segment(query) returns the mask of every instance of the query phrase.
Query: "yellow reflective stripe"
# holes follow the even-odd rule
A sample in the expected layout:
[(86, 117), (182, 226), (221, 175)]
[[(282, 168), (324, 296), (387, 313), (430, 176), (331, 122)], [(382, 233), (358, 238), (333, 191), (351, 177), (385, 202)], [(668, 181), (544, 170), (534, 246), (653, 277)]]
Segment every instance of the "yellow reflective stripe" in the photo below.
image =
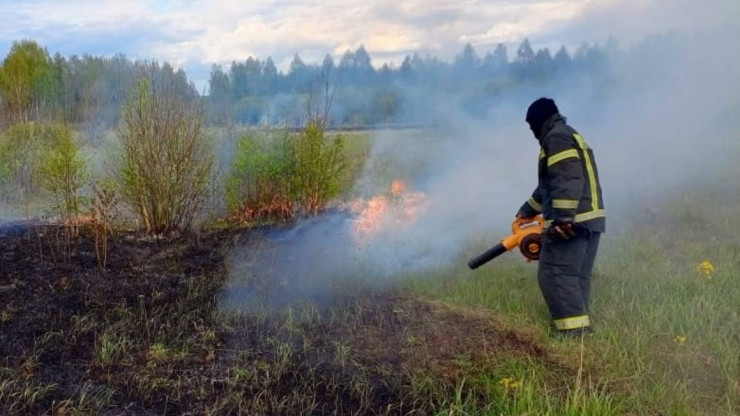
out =
[(581, 148), (581, 149), (586, 150), (590, 149), (589, 148), (588, 144), (585, 141), (580, 134), (576, 133), (573, 134), (573, 135), (575, 139)]
[(598, 200), (598, 194), (596, 178), (591, 159), (588, 153), (589, 147), (583, 138), (579, 134), (575, 133), (573, 135), (575, 140), (576, 140), (583, 151), (587, 172), (589, 176), (589, 181), (591, 194), (592, 204), (592, 210), (597, 211), (599, 207)]
[(575, 217), (574, 221), (577, 222), (583, 222), (597, 218), (604, 217), (605, 217), (605, 210), (601, 209), (597, 210), (579, 214), (576, 214)]
[(553, 208), (564, 209), (575, 209), (578, 207), (579, 201), (580, 200), (564, 199), (554, 199), (553, 202)]
[[(605, 210), (601, 209), (600, 210), (592, 211), (584, 213), (576, 214), (574, 218), (574, 222), (583, 222), (594, 219), (598, 218), (605, 217)], [(545, 226), (550, 226), (553, 221), (551, 220), (546, 220)]]
[(527, 201), (530, 206), (536, 211), (538, 212), (542, 212), (542, 205), (535, 200), (534, 197), (530, 197), (528, 201)]
[(546, 155), (543, 149), (540, 149), (539, 156), (540, 159), (544, 158)]
[(580, 315), (582, 316), (577, 316), (554, 320), (554, 325), (556, 329), (561, 330), (569, 330), (587, 327), (591, 326), (590, 325), (590, 321), (588, 315)]
[(558, 153), (554, 155), (549, 157), (547, 161), (547, 166), (549, 167), (565, 159), (572, 158), (580, 158), (576, 149), (570, 149)]

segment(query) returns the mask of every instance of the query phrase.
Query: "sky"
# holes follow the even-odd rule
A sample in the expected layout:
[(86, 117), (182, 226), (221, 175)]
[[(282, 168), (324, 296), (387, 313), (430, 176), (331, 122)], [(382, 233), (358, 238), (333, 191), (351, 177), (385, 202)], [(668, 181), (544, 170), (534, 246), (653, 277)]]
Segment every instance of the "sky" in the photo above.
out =
[(526, 36), (535, 47), (558, 48), (561, 44), (573, 48), (583, 43), (605, 42), (611, 36), (626, 45), (650, 35), (679, 31), (700, 31), (704, 28), (740, 21), (740, 1), (734, 0), (497, 0), (265, 0), (259, 1), (211, 0), (0, 0), (0, 56), (4, 56), (14, 40), (34, 38), (53, 54), (58, 52), (65, 56), (87, 54), (110, 56), (120, 52), (131, 58), (167, 61), (186, 70), (192, 79), (201, 85), (207, 80), (211, 65), (242, 61), (251, 55), (263, 59), (271, 56), (280, 69), (285, 69), (296, 52), (307, 62), (319, 62), (327, 53), (336, 56), (364, 44), (377, 67), (386, 62), (399, 65), (405, 55), (415, 52), (428, 53), (449, 61), (469, 42), (481, 56), (501, 42), (508, 45), (510, 55)]

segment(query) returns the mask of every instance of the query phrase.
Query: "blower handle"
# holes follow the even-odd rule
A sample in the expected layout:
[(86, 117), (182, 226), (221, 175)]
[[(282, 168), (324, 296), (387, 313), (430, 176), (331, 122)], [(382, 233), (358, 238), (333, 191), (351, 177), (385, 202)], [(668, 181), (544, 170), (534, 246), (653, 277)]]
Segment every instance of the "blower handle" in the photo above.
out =
[(543, 215), (537, 215), (530, 218), (521, 218), (517, 217), (512, 224), (512, 234), (516, 234), (524, 228), (531, 227), (537, 225), (529, 225), (536, 222), (540, 227), (544, 228), (545, 222)]

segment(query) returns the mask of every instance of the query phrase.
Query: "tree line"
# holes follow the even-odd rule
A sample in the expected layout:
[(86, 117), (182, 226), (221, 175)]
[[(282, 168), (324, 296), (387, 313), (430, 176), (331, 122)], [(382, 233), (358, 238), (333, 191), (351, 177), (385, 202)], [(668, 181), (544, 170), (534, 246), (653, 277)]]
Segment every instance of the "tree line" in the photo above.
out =
[(458, 99), (464, 110), (474, 115), (482, 115), (499, 100), (519, 88), (540, 87), (555, 81), (575, 82), (584, 79), (603, 79), (610, 76), (607, 69), (613, 61), (620, 58), (620, 49), (615, 41), (611, 40), (602, 46), (584, 44), (572, 53), (563, 45), (553, 54), (548, 48), (534, 49), (528, 39), (524, 39), (511, 58), (506, 45), (500, 44), (482, 56), (469, 44), (449, 63), (430, 55), (412, 54), (406, 56), (399, 66), (386, 63), (376, 69), (368, 52), (362, 45), (354, 51), (348, 49), (336, 63), (332, 55), (326, 55), (321, 63), (306, 64), (297, 53), (293, 58), (287, 72), (278, 71), (270, 57), (263, 61), (251, 56), (244, 62), (233, 62), (227, 67), (213, 65), (210, 75), (208, 95), (213, 120), (221, 123), (230, 122), (254, 124), (298, 123), (305, 103), (322, 90), (327, 80), (338, 85), (331, 115), (331, 123), (335, 126), (361, 126), (381, 123), (426, 122), (413, 108), (434, 92), (451, 93)]
[(182, 69), (176, 70), (168, 63), (134, 61), (121, 54), (109, 58), (89, 55), (64, 57), (57, 53), (53, 55), (33, 40), (23, 40), (14, 43), (0, 66), (0, 126), (31, 122), (61, 122), (86, 127), (100, 127), (107, 128), (117, 125), (121, 106), (142, 73), (152, 73), (158, 78), (171, 80), (183, 95), (197, 97), (197, 92)]
[[(624, 58), (623, 53), (613, 40), (602, 46), (584, 44), (571, 53), (564, 45), (554, 53), (547, 48), (535, 49), (525, 38), (512, 54), (503, 43), (482, 55), (468, 43), (450, 63), (430, 55), (410, 54), (398, 66), (386, 63), (377, 69), (364, 46), (346, 51), (337, 61), (329, 54), (319, 63), (305, 63), (297, 53), (286, 71), (279, 70), (270, 56), (263, 60), (250, 56), (244, 61), (234, 61), (229, 66), (212, 65), (206, 95), (201, 98), (208, 109), (208, 123), (214, 125), (244, 124), (301, 126), (304, 122), (307, 104), (320, 97), (327, 98), (327, 88), (331, 90), (332, 105), (329, 121), (332, 126), (362, 126), (384, 123), (423, 122), (423, 111), (417, 108), (429, 93), (454, 94), (463, 110), (474, 115), (482, 115), (499, 100), (518, 89), (546, 86), (553, 82), (574, 82), (586, 79), (597, 84), (608, 82), (610, 64)], [(157, 77), (171, 79), (185, 96), (198, 97), (198, 92), (184, 71), (166, 63), (134, 61), (121, 54), (111, 57), (50, 55), (46, 49), (32, 40), (23, 40), (14, 43), (0, 66), (0, 126), (31, 121), (58, 121), (82, 126), (95, 132), (118, 125), (121, 105), (142, 71), (157, 73)]]

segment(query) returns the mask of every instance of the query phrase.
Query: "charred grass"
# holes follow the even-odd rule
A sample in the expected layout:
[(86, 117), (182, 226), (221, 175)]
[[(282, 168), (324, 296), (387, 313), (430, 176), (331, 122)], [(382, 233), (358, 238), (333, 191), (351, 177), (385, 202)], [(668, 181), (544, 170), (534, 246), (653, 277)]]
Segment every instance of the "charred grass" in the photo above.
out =
[(0, 279), (0, 413), (11, 415), (44, 414), (62, 415), (101, 414), (211, 414), (458, 414), (464, 408), (506, 411), (514, 409), (541, 392), (559, 409), (566, 405), (579, 368), (550, 353), (532, 333), (513, 330), (490, 314), (423, 299), (396, 289), (376, 290), (360, 288), (336, 292), (328, 304), (318, 306), (310, 301), (294, 303), (278, 310), (253, 305), (239, 310), (224, 310), (218, 307), (218, 293), (226, 282), (225, 255), (237, 239), (234, 232), (219, 232), (191, 239), (149, 240), (130, 234), (112, 240), (107, 270), (98, 269), (92, 239), (82, 234), (61, 252), (54, 232), (40, 227), (25, 237), (0, 239), (1, 270)]

